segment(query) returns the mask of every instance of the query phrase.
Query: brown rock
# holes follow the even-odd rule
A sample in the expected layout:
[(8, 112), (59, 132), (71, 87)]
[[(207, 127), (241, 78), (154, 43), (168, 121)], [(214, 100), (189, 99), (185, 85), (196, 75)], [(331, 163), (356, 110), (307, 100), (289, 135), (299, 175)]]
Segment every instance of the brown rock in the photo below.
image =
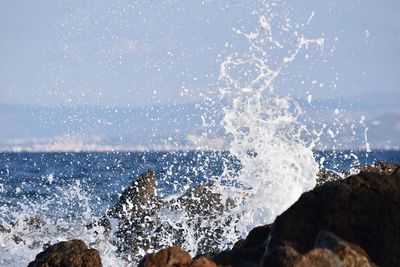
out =
[(264, 258), (261, 263), (261, 267), (307, 267), (311, 266), (316, 267), (360, 267), (363, 265), (356, 265), (346, 264), (341, 260), (339, 256), (332, 251), (326, 248), (315, 248), (303, 255), (302, 255), (288, 243), (286, 243), (273, 251)]
[(320, 170), (317, 175), (317, 185), (321, 185), (327, 182), (330, 182), (342, 179), (341, 175), (340, 174), (330, 170)]
[(217, 267), (216, 263), (210, 259), (204, 256), (200, 256), (200, 257), (194, 259), (190, 265), (190, 267)]
[(163, 249), (155, 253), (146, 255), (141, 261), (137, 267), (186, 267), (190, 265), (191, 261), (191, 257), (188, 252), (185, 251), (178, 247), (172, 247)]
[(318, 236), (316, 243), (316, 247), (329, 249), (338, 256), (345, 266), (362, 267), (370, 267), (375, 266), (371, 261), (365, 251), (360, 247), (354, 244), (345, 241), (340, 238), (334, 234), (330, 232), (326, 231), (322, 231)]
[(398, 163), (392, 163), (381, 161), (379, 161), (371, 165), (361, 167), (360, 170), (360, 172), (366, 172), (375, 173), (383, 175), (399, 175), (400, 173), (400, 164)]
[[(271, 232), (268, 244), (267, 253), (271, 253), (283, 244), (284, 240), (290, 242), (296, 250), (303, 254), (313, 249), (315, 241), (320, 231), (326, 230), (334, 232), (349, 242), (356, 244), (363, 248), (373, 261), (380, 266), (400, 266), (400, 174), (398, 170), (394, 171), (389, 163), (386, 170), (391, 169), (383, 174), (371, 172), (364, 172), (346, 179), (326, 183), (309, 192), (303, 194), (298, 201), (275, 220)], [(379, 167), (384, 170), (384, 165)]]
[(327, 249), (326, 249), (317, 248), (312, 250), (306, 254), (300, 257), (298, 260), (293, 263), (293, 267), (311, 267), (309, 266), (318, 267), (355, 267), (357, 266), (349, 265), (344, 265), (337, 255), (336, 255), (331, 251)]
[(51, 246), (44, 251), (40, 253), (36, 256), (35, 260), (29, 263), (28, 267), (92, 267), (102, 267), (100, 256), (98, 251), (94, 249), (88, 249), (84, 242), (80, 240), (72, 240), (65, 242), (60, 242)]
[(285, 243), (271, 251), (262, 259), (261, 264), (262, 267), (267, 267), (271, 266), (276, 267), (290, 267), (294, 266), (294, 263), (301, 258), (301, 256), (296, 249), (293, 248), (290, 244), (286, 243)]

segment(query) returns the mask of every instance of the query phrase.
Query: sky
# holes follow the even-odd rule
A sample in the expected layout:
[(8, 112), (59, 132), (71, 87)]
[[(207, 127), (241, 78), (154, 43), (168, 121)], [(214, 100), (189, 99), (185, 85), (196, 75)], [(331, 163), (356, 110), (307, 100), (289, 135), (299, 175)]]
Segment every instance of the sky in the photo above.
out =
[[(247, 50), (248, 44), (234, 29), (239, 29), (245, 32), (252, 32), (259, 24), (259, 14), (265, 11), (259, 1), (104, 1), (81, 0), (63, 1), (12, 1), (0, 0), (0, 104), (5, 105), (48, 107), (71, 106), (138, 108), (146, 106), (174, 104), (181, 105), (200, 102), (207, 97), (218, 99), (221, 82), (219, 78), (220, 64), (227, 56)], [(314, 99), (330, 99), (348, 102), (372, 118), (399, 112), (396, 99), (400, 98), (400, 3), (396, 0), (377, 1), (373, 0), (345, 1), (306, 1), (276, 1), (277, 5), (274, 11), (281, 20), (286, 17), (291, 25), (299, 25), (299, 31), (308, 38), (325, 38), (323, 53), (310, 48), (283, 71), (276, 85), (281, 94), (288, 94), (305, 100), (311, 93)], [(274, 31), (277, 37), (282, 33)]]

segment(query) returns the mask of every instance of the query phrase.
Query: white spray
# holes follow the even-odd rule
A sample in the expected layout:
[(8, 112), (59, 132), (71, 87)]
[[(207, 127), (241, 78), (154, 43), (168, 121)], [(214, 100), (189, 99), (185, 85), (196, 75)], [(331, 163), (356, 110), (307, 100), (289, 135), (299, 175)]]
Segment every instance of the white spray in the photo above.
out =
[[(309, 49), (311, 44), (322, 50), (324, 39), (308, 39), (294, 31), (293, 35), (296, 41), (294, 46), (289, 49), (277, 60), (276, 56), (272, 61), (270, 54), (275, 51), (280, 55), (284, 47), (279, 40), (274, 39), (273, 30), (266, 15), (262, 15), (259, 20), (259, 26), (255, 33), (245, 34), (241, 30), (236, 31), (247, 39), (250, 45), (247, 52), (240, 56), (230, 56), (221, 64), (220, 79), (226, 82), (226, 87), (221, 89), (221, 95), (230, 100), (230, 105), (224, 110), (223, 127), (231, 139), (228, 150), (240, 160), (243, 168), (238, 176), (233, 177), (226, 175), (220, 179), (218, 191), (223, 194), (225, 199), (234, 199), (238, 205), (228, 214), (236, 219), (235, 232), (242, 236), (247, 234), (250, 229), (256, 225), (270, 223), (281, 213), (297, 200), (303, 192), (311, 189), (315, 186), (318, 167), (312, 152), (312, 145), (306, 143), (304, 138), (309, 135), (305, 126), (300, 123), (298, 118), (301, 114), (301, 110), (298, 104), (289, 97), (281, 97), (274, 91), (274, 82), (284, 68), (293, 61), (302, 49)], [(237, 238), (234, 234), (231, 239)]]

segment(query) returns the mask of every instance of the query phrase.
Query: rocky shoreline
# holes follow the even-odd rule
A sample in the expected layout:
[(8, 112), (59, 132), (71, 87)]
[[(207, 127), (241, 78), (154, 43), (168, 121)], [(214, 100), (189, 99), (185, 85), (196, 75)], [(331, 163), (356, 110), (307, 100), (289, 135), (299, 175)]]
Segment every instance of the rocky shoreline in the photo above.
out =
[[(176, 246), (167, 248), (162, 248), (156, 253), (146, 255), (139, 263), (139, 267), (181, 267), (188, 266), (197, 267), (230, 266), (234, 267), (309, 266), (400, 266), (400, 164), (379, 162), (374, 165), (362, 167), (359, 173), (340, 180), (332, 174), (326, 173), (320, 176), (319, 185), (314, 189), (305, 193), (288, 209), (271, 224), (254, 227), (245, 240), (240, 240), (230, 249), (219, 252), (212, 251), (199, 254), (192, 259), (189, 253)], [(108, 216), (121, 219), (120, 236), (134, 230), (141, 231), (153, 222), (145, 220), (147, 214), (166, 204), (155, 196), (154, 172), (149, 172), (139, 177), (131, 187), (125, 190), (116, 206), (108, 212)], [(49, 247), (41, 253), (28, 266), (30, 267), (43, 266), (102, 267), (99, 253), (93, 249), (88, 249), (82, 241), (72, 240), (67, 242), (60, 242)], [(227, 207), (218, 206), (218, 195), (213, 194), (203, 186), (184, 195), (176, 201), (190, 201), (193, 194), (201, 201), (210, 205), (210, 212)], [(121, 249), (138, 249), (134, 239), (130, 244), (126, 245)], [(135, 223), (143, 228), (127, 229), (128, 225), (132, 225), (130, 220), (140, 220)], [(99, 222), (106, 228), (110, 226), (106, 218)]]

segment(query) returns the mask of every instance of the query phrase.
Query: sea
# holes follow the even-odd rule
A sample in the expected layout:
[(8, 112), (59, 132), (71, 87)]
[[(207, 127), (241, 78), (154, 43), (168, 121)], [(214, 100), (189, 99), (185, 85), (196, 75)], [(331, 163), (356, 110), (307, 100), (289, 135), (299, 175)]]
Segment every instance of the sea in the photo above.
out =
[[(25, 266), (41, 251), (44, 245), (75, 238), (82, 239), (89, 245), (100, 250), (104, 266), (129, 266), (129, 262), (117, 253), (117, 245), (110, 239), (84, 227), (104, 215), (107, 209), (115, 205), (124, 188), (130, 186), (140, 174), (148, 170), (155, 170), (157, 185), (157, 196), (165, 198), (173, 198), (182, 194), (189, 189), (219, 179), (228, 168), (232, 176), (239, 175), (243, 167), (240, 161), (228, 151), (170, 151), (166, 152), (112, 152), (50, 153), (0, 153), (0, 266)], [(313, 151), (316, 162), (324, 162), (321, 168), (333, 170), (339, 173), (378, 161), (400, 162), (400, 151), (386, 151), (376, 150), (370, 151)], [(36, 224), (31, 222), (37, 220)]]
[[(0, 220), (4, 222), (12, 222), (12, 214), (21, 210), (22, 207), (27, 207), (34, 204), (40, 206), (51, 200), (60, 199), (45, 209), (39, 210), (37, 215), (43, 215), (56, 218), (72, 218), (79, 210), (77, 206), (71, 205), (62, 197), (70, 190), (80, 190), (86, 197), (93, 215), (103, 215), (106, 209), (114, 205), (125, 188), (131, 185), (136, 178), (147, 170), (155, 170), (157, 182), (157, 196), (164, 197), (180, 194), (187, 190), (212, 181), (222, 175), (226, 167), (236, 173), (240, 172), (241, 166), (240, 161), (227, 151), (170, 151), (166, 152), (74, 152), (31, 153), (27, 152), (17, 153), (0, 153), (0, 203), (2, 210), (9, 210), (11, 213), (0, 213)], [(339, 173), (345, 172), (358, 166), (368, 165), (378, 161), (400, 162), (400, 151), (394, 150), (375, 150), (370, 152), (345, 150), (343, 151), (315, 151), (314, 155), (317, 162), (323, 161), (323, 169), (333, 170)]]

